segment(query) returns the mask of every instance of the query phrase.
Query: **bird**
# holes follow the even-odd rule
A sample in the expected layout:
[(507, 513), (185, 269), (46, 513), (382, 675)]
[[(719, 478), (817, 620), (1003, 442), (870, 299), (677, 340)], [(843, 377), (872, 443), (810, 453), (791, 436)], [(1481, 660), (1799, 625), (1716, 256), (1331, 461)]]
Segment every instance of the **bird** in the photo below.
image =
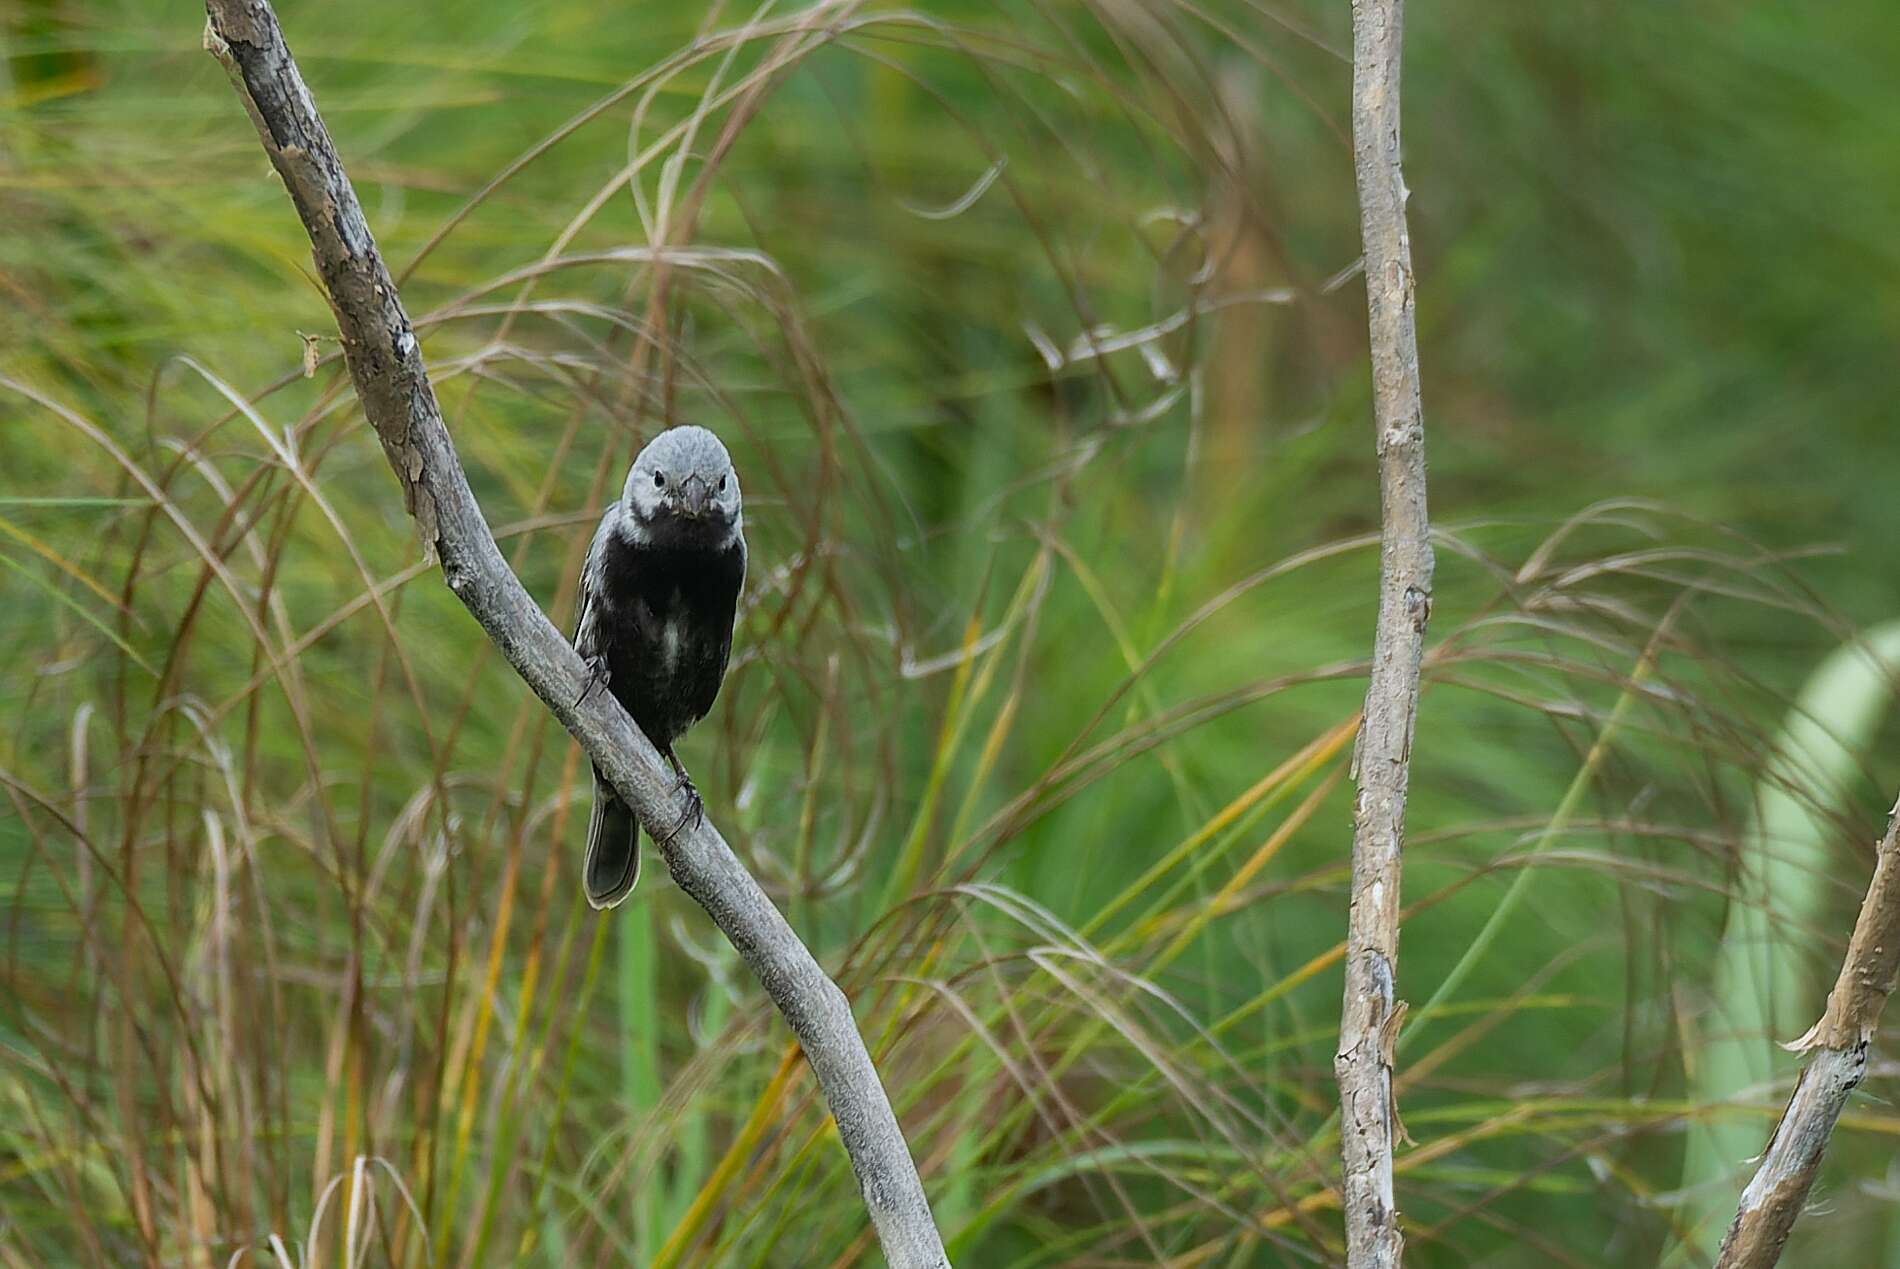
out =
[[(684, 424), (663, 430), (637, 453), (618, 500), (606, 506), (582, 567), (573, 644), (587, 668), (580, 700), (605, 685), (670, 764), (690, 807), (669, 838), (703, 813), (703, 802), (672, 746), (714, 705), (728, 666), (738, 603), (746, 575), (747, 554), (738, 477), (724, 443), (708, 428)], [(638, 821), (596, 766), (583, 870), (584, 894), (593, 909), (611, 909), (626, 899), (639, 879)]]

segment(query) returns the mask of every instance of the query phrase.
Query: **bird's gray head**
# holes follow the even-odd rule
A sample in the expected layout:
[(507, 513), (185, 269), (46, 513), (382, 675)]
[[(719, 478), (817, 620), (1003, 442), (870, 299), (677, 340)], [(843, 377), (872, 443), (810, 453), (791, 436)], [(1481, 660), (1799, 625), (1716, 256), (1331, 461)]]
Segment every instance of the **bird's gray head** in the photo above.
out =
[(661, 432), (642, 449), (630, 469), (623, 492), (624, 503), (637, 524), (649, 530), (663, 525), (699, 522), (710, 537), (727, 537), (741, 530), (741, 497), (737, 475), (725, 446), (712, 431), (700, 426), (679, 426)]

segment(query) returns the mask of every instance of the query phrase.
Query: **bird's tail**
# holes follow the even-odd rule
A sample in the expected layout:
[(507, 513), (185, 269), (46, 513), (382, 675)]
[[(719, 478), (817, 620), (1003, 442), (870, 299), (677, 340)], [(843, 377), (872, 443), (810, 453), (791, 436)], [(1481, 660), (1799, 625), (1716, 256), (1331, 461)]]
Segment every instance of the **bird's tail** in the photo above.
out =
[(596, 773), (592, 814), (589, 822), (583, 873), (585, 894), (588, 902), (594, 909), (610, 909), (624, 901), (634, 888), (639, 875), (638, 823), (631, 811)]

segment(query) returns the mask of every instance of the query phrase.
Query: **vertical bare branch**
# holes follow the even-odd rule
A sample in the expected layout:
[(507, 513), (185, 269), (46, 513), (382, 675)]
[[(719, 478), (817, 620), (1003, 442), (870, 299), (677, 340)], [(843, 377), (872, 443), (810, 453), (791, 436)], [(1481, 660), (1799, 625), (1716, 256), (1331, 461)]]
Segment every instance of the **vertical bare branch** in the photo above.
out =
[(1391, 1054), (1405, 1008), (1395, 997), (1402, 844), (1409, 764), (1434, 563), (1429, 538), (1414, 295), (1399, 141), (1402, 0), (1353, 0), (1353, 136), (1364, 255), (1382, 520), (1380, 598), (1364, 720), (1353, 762), (1356, 784), (1350, 913), (1340, 1043), (1334, 1063), (1342, 1111), (1342, 1196), (1349, 1266), (1397, 1267), (1403, 1250), (1394, 1197), (1392, 1151), (1398, 1122), (1392, 1094)]
[[(581, 744), (657, 840), (665, 840), (686, 809), (685, 799), (648, 741), (608, 692), (584, 693), (581, 661), (507, 567), (463, 475), (420, 355), (418, 343), (346, 174), (266, 0), (207, 0), (206, 46), (227, 68), (312, 240), (314, 260), (335, 315), (355, 388), (400, 483), (425, 549), (440, 560), (444, 579), (518, 673)], [(842, 993), (823, 971), (712, 825), (705, 820), (664, 847), (665, 861), (675, 881), (705, 909), (742, 955), (799, 1039), (838, 1125), (887, 1261), (899, 1269), (949, 1265), (908, 1147)]]
[(1718, 1256), (1717, 1269), (1767, 1269), (1776, 1263), (1802, 1209), (1843, 1106), (1865, 1072), (1869, 1045), (1900, 968), (1900, 804), (1897, 800), (1878, 848), (1875, 868), (1851, 937), (1849, 949), (1821, 1020), (1790, 1047), (1811, 1054), (1756, 1171), (1745, 1190)]

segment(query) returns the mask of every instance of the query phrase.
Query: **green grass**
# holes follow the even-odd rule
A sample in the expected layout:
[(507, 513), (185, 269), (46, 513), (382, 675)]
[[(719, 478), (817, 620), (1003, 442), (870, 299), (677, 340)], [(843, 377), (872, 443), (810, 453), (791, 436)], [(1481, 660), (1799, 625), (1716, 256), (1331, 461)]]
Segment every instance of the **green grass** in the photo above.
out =
[[(580, 3), (337, 4), (281, 14), (417, 321), (464, 467), (512, 563), (558, 623), (570, 620), (579, 554), (635, 443), (668, 417), (718, 428), (744, 471), (754, 568), (727, 690), (683, 750), (715, 817), (853, 999), (959, 1264), (1283, 1265), (1339, 1255), (1332, 1072), (1345, 919), (1350, 747), (1375, 609), (1376, 499), (1358, 281), (1326, 287), (1359, 253), (1344, 125), (1346, 5), (650, 7), (611, 20)], [(188, 12), (161, 5), (0, 3), (0, 897), (0, 1259), (9, 1264), (874, 1265), (855, 1184), (813, 1083), (759, 989), (651, 856), (634, 905), (602, 919), (577, 896), (586, 766), (423, 563), (380, 450), (355, 410), (295, 218)], [(1779, 1100), (1721, 1101), (1723, 930), (1760, 929), (1788, 981), (1831, 981), (1893, 784), (1891, 723), (1868, 723), (1829, 789), (1792, 787), (1767, 760), (1791, 698), (1826, 652), (1900, 608), (1889, 454), (1897, 107), (1884, 86), (1900, 24), (1871, 0), (1808, 15), (1452, 3), (1408, 21), (1406, 152), (1440, 561), (1406, 847), (1399, 1197), (1414, 1265), (1644, 1264), (1687, 1235), (1742, 1163), (1684, 1166), (1690, 1127), (1762, 1139)], [(1890, 1242), (1891, 1076), (1876, 1072), (1846, 1118), (1789, 1264)], [(1740, 873), (1771, 795), (1835, 830), (1798, 920)]]

